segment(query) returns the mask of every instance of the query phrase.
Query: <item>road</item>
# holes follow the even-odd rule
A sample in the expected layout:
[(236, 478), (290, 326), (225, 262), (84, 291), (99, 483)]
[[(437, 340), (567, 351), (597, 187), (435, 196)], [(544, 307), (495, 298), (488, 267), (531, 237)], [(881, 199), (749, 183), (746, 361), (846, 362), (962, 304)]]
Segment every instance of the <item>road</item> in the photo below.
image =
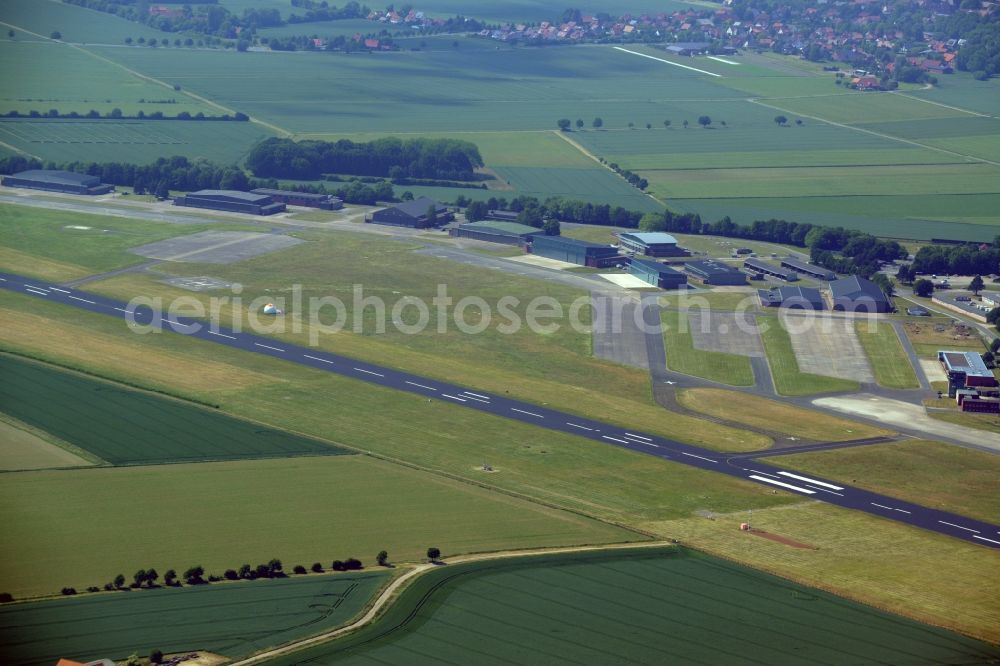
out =
[(1000, 526), (904, 501), (825, 479), (811, 477), (764, 463), (701, 448), (631, 429), (621, 427), (471, 388), (460, 386), (269, 338), (222, 328), (214, 330), (204, 323), (188, 318), (171, 319), (147, 308), (129, 310), (127, 303), (43, 281), (7, 273), (0, 273), (0, 288), (141, 324), (149, 324), (157, 318), (162, 329), (246, 351), (260, 354), (436, 400), (630, 450), (785, 491), (807, 498), (889, 519), (995, 549), (1000, 549)]

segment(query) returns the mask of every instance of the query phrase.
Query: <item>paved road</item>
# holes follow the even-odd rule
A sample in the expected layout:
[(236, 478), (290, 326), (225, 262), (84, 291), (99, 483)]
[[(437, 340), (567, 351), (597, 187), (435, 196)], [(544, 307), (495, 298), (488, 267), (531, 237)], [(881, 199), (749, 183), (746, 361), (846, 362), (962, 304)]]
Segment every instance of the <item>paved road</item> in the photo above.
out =
[[(163, 329), (201, 339), (426, 397), (630, 450), (790, 492), (800, 496), (868, 513), (1000, 550), (1000, 526), (851, 487), (829, 480), (810, 477), (761, 462), (742, 459), (645, 433), (637, 429), (628, 429), (470, 388), (455, 385), (265, 337), (223, 329), (213, 330), (202, 323), (188, 318), (170, 319), (164, 316), (158, 325)], [(126, 303), (94, 294), (8, 273), (0, 273), (0, 288), (143, 324), (149, 324), (161, 315), (148, 309), (129, 310)]]

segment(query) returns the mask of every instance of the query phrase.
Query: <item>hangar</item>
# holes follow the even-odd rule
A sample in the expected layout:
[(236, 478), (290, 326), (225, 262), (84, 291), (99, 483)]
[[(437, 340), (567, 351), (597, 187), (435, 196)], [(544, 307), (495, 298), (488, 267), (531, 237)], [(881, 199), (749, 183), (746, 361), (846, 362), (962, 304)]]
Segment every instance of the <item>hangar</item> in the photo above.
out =
[(787, 282), (797, 281), (799, 277), (795, 271), (785, 269), (755, 258), (747, 258), (744, 262), (744, 268), (755, 273), (761, 273), (782, 279)]
[(822, 295), (818, 289), (798, 286), (786, 286), (775, 289), (767, 290), (758, 290), (758, 295), (762, 306), (769, 307), (780, 307), (794, 309), (823, 310), (825, 305)]
[(678, 241), (675, 237), (669, 234), (659, 232), (647, 233), (632, 232), (619, 234), (620, 248), (624, 251), (653, 257), (674, 256), (690, 256), (689, 252), (677, 246)]
[(851, 312), (886, 313), (892, 311), (893, 307), (889, 299), (879, 286), (873, 282), (856, 276), (850, 276), (830, 283), (834, 306), (834, 310)]
[(604, 267), (613, 265), (621, 260), (617, 248), (604, 244), (600, 244), (558, 236), (550, 236), (538, 235), (533, 238), (531, 246), (531, 252), (536, 255), (589, 267)]
[(630, 262), (629, 273), (657, 287), (665, 289), (678, 289), (687, 285), (687, 276), (683, 273), (658, 262), (632, 258)]
[(101, 183), (99, 177), (62, 170), (48, 170), (38, 169), (25, 171), (3, 177), (1, 184), (5, 186), (86, 195), (95, 195), (106, 194), (114, 190), (114, 185)]
[[(415, 228), (423, 228), (432, 227), (452, 220), (454, 216), (446, 207), (427, 197), (420, 197), (409, 201), (405, 201), (396, 205), (376, 211), (365, 220), (368, 222), (392, 226), (399, 226)], [(428, 214), (432, 206), (434, 210), (434, 215), (432, 220)]]
[(948, 397), (956, 397), (956, 391), (962, 389), (994, 389), (998, 386), (998, 382), (992, 370), (988, 368), (979, 353), (968, 351), (938, 351), (938, 358), (942, 364), (948, 378)]
[(327, 194), (317, 194), (297, 191), (262, 188), (257, 188), (250, 192), (271, 197), (274, 201), (291, 205), (316, 208), (324, 210), (339, 210), (343, 208), (343, 201), (338, 197)]
[(275, 202), (270, 196), (233, 190), (201, 190), (176, 197), (173, 205), (224, 211), (248, 213), (259, 215), (272, 215), (286, 210), (285, 204)]
[(705, 284), (712, 285), (734, 286), (747, 284), (746, 274), (734, 267), (724, 263), (713, 260), (702, 260), (686, 263), (685, 268), (687, 272)]
[(781, 261), (781, 266), (816, 279), (831, 281), (836, 279), (836, 273), (816, 265), (790, 258)]
[(459, 237), (519, 246), (530, 243), (535, 234), (541, 235), (541, 231), (533, 227), (513, 222), (497, 221), (480, 221), (460, 225), (450, 229), (449, 234), (454, 237)]

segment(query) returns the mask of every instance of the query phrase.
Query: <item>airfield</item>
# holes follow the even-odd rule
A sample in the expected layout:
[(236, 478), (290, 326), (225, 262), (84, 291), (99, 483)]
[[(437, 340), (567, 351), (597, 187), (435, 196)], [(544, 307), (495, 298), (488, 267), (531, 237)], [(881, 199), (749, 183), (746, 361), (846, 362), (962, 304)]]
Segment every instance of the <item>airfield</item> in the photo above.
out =
[[(295, 207), (269, 217), (177, 207), (126, 187), (92, 198), (0, 186), (0, 514), (12, 545), (0, 578), (0, 660), (23, 666), (73, 659), (199, 653), (195, 666), (313, 663), (844, 663), (991, 663), (1000, 657), (997, 602), (1000, 423), (993, 414), (968, 414), (937, 393), (948, 386), (937, 350), (985, 351), (996, 329), (898, 284), (891, 313), (870, 317), (824, 312), (817, 327), (802, 327), (803, 313), (763, 307), (755, 293), (780, 281), (664, 292), (616, 266), (586, 267), (444, 232), (365, 223), (378, 206), (351, 204), (336, 212)], [(936, 239), (990, 243), (1000, 222), (999, 86), (958, 71), (935, 87), (904, 84), (895, 92), (863, 93), (836, 86), (819, 64), (765, 52), (715, 58), (674, 56), (644, 45), (525, 48), (459, 35), (403, 37), (400, 52), (345, 54), (125, 45), (125, 38), (162, 36), (152, 28), (65, 3), (10, 0), (0, 18), (16, 35), (0, 43), (7, 111), (248, 113), (250, 122), (0, 117), (0, 158), (19, 153), (54, 162), (147, 162), (174, 155), (238, 165), (260, 139), (462, 138), (480, 147), (484, 188), (394, 184), (394, 191), (438, 200), (556, 196), (644, 212), (694, 212), (710, 223), (727, 215), (739, 223), (775, 218), (857, 229), (900, 240), (911, 254)], [(476, 332), (417, 328), (413, 309), (390, 313), (384, 330), (354, 288), (390, 303), (434, 299), (445, 284)], [(808, 260), (809, 247), (677, 232), (692, 257), (736, 264), (734, 250), (744, 246), (764, 260)], [(538, 297), (580, 317), (583, 328), (502, 331), (498, 302), (514, 295), (519, 318)], [(310, 321), (295, 301), (333, 296), (342, 302), (348, 326), (311, 340)], [(562, 222), (561, 236), (610, 246), (629, 228)], [(209, 304), (225, 298), (215, 327), (186, 308), (157, 313), (146, 302)], [(548, 19), (543, 1), (494, 8), (497, 21)], [(289, 6), (282, 0), (220, 0), (228, 8)], [(364, 32), (366, 21), (350, 19), (309, 28)], [(160, 573), (156, 584), (129, 586), (140, 566)], [(609, 168), (611, 163), (649, 180), (641, 191)], [(470, 12), (469, 4), (435, 0), (427, 11)], [(275, 557), (284, 565), (277, 575), (250, 573)], [(584, 126), (561, 133), (555, 121), (580, 118)], [(204, 568), (204, 583), (183, 578), (195, 564)], [(362, 560), (362, 571), (341, 570), (349, 557)], [(286, 311), (264, 316), (261, 304), (273, 302)], [(290, 24), (261, 34), (296, 34)], [(313, 322), (329, 327), (332, 307)]]

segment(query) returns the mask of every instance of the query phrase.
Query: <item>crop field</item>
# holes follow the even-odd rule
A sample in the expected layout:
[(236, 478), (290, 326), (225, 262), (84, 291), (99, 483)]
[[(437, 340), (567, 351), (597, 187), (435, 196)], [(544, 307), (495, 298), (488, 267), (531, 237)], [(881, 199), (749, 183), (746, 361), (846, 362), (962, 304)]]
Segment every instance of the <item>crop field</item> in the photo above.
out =
[(64, 3), (57, 0), (5, 0), (0, 6), (0, 20), (15, 26), (15, 39), (21, 41), (36, 40), (36, 36), (20, 32), (17, 28), (34, 32), (47, 38), (52, 31), (59, 30), (66, 42), (81, 43), (99, 43), (122, 44), (127, 37), (163, 38), (165, 33), (137, 23), (130, 22), (107, 13), (89, 10)]
[(226, 416), (188, 403), (168, 399), (1, 354), (0, 363), (5, 379), (0, 390), (4, 412), (113, 464), (135, 464), (303, 455), (333, 455), (349, 453), (332, 445)]
[(741, 386), (753, 386), (754, 380), (749, 357), (720, 352), (708, 351), (695, 348), (692, 338), (691, 325), (684, 313), (671, 310), (662, 310), (661, 319), (664, 325), (664, 340), (668, 367), (678, 372), (701, 377), (726, 384)]
[(763, 663), (795, 663), (806, 653), (811, 663), (842, 663), (845, 658), (867, 663), (958, 664), (1000, 655), (993, 646), (840, 599), (832, 595), (690, 551), (645, 549), (531, 557), (514, 561), (464, 564), (440, 568), (419, 579), (379, 621), (344, 639), (276, 660), (274, 664), (291, 664), (310, 659), (321, 663), (398, 664), (470, 663), (485, 660), (510, 663), (737, 663), (752, 658)]
[(893, 327), (886, 322), (868, 324), (864, 322), (856, 322), (855, 327), (859, 340), (867, 355), (878, 384), (887, 388), (914, 389), (920, 386), (913, 367)]
[(939, 80), (939, 85), (929, 89), (922, 88), (918, 90), (910, 91), (907, 96), (939, 103), (958, 106), (978, 113), (995, 114), (997, 108), (1000, 108), (1000, 83), (995, 79), (984, 81), (976, 81), (970, 73), (956, 72), (955, 74)]
[(152, 162), (159, 158), (180, 155), (193, 159), (202, 158), (222, 164), (240, 162), (255, 142), (273, 135), (257, 124), (246, 122), (206, 121), (108, 120), (30, 119), (1, 119), (0, 124), (0, 140), (44, 160), (98, 162), (127, 160), (139, 164)]
[(420, 560), (431, 545), (448, 554), (647, 540), (643, 535), (572, 513), (552, 509), (501, 493), (365, 456), (323, 457), (9, 473), (0, 486), (0, 508), (8, 545), (0, 578), (0, 589), (20, 598), (55, 593), (63, 586), (101, 586), (122, 571), (128, 576), (139, 567), (182, 571), (197, 564), (220, 576), (225, 570), (278, 558), (288, 567), (355, 557), (372, 566), (376, 553), (385, 548), (394, 562)]
[(8, 471), (82, 466), (88, 466), (100, 461), (80, 450), (9, 416), (0, 411), (0, 471)]
[(857, 390), (858, 384), (852, 381), (800, 372), (792, 345), (790, 335), (779, 317), (758, 317), (758, 322), (762, 324), (761, 335), (767, 355), (776, 390), (783, 395), (804, 395), (828, 392)]
[[(169, 87), (143, 79), (85, 50), (58, 43), (0, 40), (0, 59), (6, 64), (0, 72), (0, 113), (15, 110), (26, 113), (34, 109), (44, 114), (53, 108), (64, 114), (73, 111), (84, 114), (93, 109), (104, 114), (117, 107), (130, 116), (142, 110), (148, 114), (159, 110), (168, 116), (181, 112), (215, 114), (219, 111)], [(166, 61), (172, 60), (174, 54), (156, 55)], [(131, 54), (139, 49), (109, 49)]]
[(43, 666), (68, 655), (80, 660), (107, 658), (124, 661), (130, 654), (148, 655), (153, 648), (168, 654), (200, 649), (238, 659), (257, 651), (342, 625), (361, 612), (365, 605), (389, 579), (390, 573), (383, 571), (317, 576), (297, 576), (283, 579), (101, 595), (6, 606), (0, 609), (0, 641), (4, 646), (4, 661), (11, 666)]
[(493, 170), (519, 193), (543, 198), (550, 196), (559, 196), (570, 199), (579, 199), (619, 206), (629, 209), (653, 212), (662, 210), (663, 206), (627, 183), (624, 179), (604, 168), (577, 169), (573, 168), (495, 166)]

